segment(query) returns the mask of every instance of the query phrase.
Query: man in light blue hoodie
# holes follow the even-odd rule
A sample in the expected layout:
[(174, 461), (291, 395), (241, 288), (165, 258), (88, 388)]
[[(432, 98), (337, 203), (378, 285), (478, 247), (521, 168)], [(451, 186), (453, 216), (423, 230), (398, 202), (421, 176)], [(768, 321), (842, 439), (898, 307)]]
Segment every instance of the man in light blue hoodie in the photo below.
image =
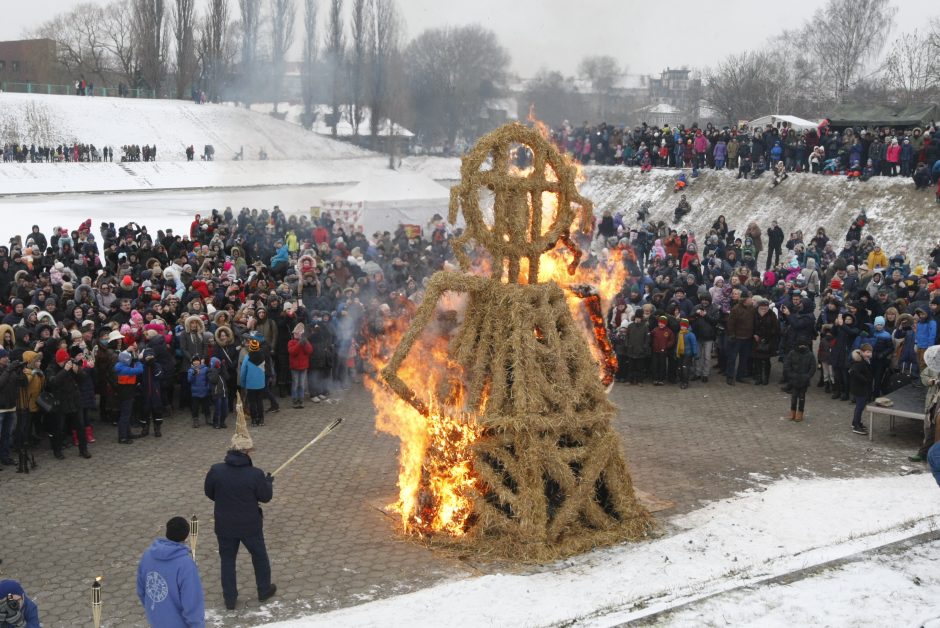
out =
[(198, 570), (189, 548), (185, 543), (190, 531), (188, 522), (183, 517), (174, 517), (166, 523), (166, 538), (157, 538), (141, 557), (137, 575), (137, 594), (144, 608), (148, 622), (152, 626), (163, 628), (205, 628), (204, 594)]

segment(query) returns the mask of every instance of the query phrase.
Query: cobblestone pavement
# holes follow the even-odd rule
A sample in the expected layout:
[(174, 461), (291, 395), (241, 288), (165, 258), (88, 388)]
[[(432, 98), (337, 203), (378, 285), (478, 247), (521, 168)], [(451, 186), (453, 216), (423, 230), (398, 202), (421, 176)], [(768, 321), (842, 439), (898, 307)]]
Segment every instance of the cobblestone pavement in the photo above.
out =
[[(2, 575), (20, 579), (39, 605), (45, 627), (88, 625), (90, 617), (89, 590), (94, 575), (104, 575), (103, 624), (110, 627), (146, 625), (134, 592), (138, 557), (171, 516), (198, 514), (201, 522), (198, 553), (211, 626), (246, 626), (347, 606), (424, 587), (446, 578), (466, 576), (505, 567), (467, 564), (395, 535), (395, 521), (379, 510), (395, 494), (397, 439), (375, 432), (370, 397), (357, 385), (336, 405), (307, 403), (305, 410), (290, 410), (286, 405), (252, 433), (256, 444), (255, 465), (270, 471), (317, 433), (329, 420), (343, 415), (344, 425), (276, 478), (274, 500), (265, 509), (266, 535), (278, 597), (262, 608), (257, 602), (249, 556), (242, 550), (239, 562), (239, 609), (224, 611), (210, 504), (201, 491), (207, 467), (223, 458), (231, 433), (192, 427), (183, 413), (167, 421), (162, 439), (149, 437), (129, 447), (116, 445), (115, 427), (97, 425), (92, 461), (81, 460), (71, 447), (65, 461), (57, 461), (45, 450), (36, 457), (40, 467), (28, 475), (19, 475), (9, 466), (0, 473), (3, 514)], [(637, 487), (677, 505), (657, 515), (664, 519), (782, 477), (843, 477), (899, 471), (918, 445), (922, 424), (899, 418), (896, 436), (889, 436), (886, 420), (878, 424), (873, 442), (850, 431), (851, 404), (831, 400), (814, 386), (807, 397), (807, 421), (797, 425), (786, 420), (788, 397), (776, 386), (728, 385), (715, 376), (709, 384), (693, 383), (689, 388), (616, 385), (610, 396), (621, 409), (617, 421)]]

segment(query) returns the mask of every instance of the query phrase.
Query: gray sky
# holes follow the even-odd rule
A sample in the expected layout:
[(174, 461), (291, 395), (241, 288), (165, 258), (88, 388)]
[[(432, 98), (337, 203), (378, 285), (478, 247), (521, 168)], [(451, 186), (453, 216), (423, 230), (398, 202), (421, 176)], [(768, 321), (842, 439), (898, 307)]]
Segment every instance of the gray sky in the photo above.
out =
[[(659, 4), (636, 0), (397, 0), (406, 20), (408, 37), (413, 37), (428, 27), (478, 23), (494, 30), (511, 54), (513, 69), (523, 77), (531, 77), (542, 65), (573, 75), (581, 57), (590, 54), (611, 54), (631, 73), (656, 73), (667, 66), (703, 67), (714, 63), (728, 54), (758, 47), (768, 38), (784, 29), (798, 26), (822, 4), (821, 0), (791, 0), (773, 5), (774, 10), (758, 9), (750, 0), (668, 0)], [(3, 0), (4, 19), (0, 23), (0, 39), (18, 39), (23, 31), (76, 4), (73, 0)], [(931, 17), (940, 17), (940, 6), (933, 0), (896, 0), (897, 12), (895, 33), (926, 27)], [(327, 0), (320, 0), (321, 29)], [(237, 14), (237, 0), (230, 0), (233, 14)], [(107, 4), (109, 0), (90, 0), (100, 4)], [(197, 0), (201, 10), (206, 0)]]

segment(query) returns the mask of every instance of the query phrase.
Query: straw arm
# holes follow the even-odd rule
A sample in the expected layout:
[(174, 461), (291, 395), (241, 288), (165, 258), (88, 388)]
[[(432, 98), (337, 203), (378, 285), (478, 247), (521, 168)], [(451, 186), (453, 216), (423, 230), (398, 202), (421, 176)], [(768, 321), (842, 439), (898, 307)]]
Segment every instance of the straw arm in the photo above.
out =
[(341, 424), (344, 419), (340, 418), (333, 421), (314, 438), (293, 455), (275, 470), (270, 476), (274, 477), (307, 450), (310, 447)]

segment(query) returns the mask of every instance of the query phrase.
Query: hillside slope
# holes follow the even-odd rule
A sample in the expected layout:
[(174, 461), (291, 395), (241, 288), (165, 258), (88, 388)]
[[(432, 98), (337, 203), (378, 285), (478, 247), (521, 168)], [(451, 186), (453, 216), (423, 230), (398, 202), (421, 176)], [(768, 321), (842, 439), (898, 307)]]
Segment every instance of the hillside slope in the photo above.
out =
[[(910, 179), (876, 177), (868, 182), (848, 181), (843, 177), (794, 174), (775, 188), (768, 173), (756, 180), (735, 180), (735, 173), (727, 171), (704, 171), (685, 192), (693, 210), (678, 226), (703, 236), (719, 214), (724, 214), (730, 227), (741, 235), (749, 222), (756, 221), (764, 232), (775, 218), (787, 235), (797, 228), (810, 235), (821, 225), (839, 248), (851, 222), (861, 209), (867, 213), (870, 222), (863, 234), (872, 234), (891, 254), (904, 244), (913, 260), (923, 261), (940, 236), (937, 222), (940, 212), (933, 190), (916, 192)], [(679, 195), (673, 192), (674, 170), (657, 170), (643, 175), (635, 168), (611, 167), (587, 167), (585, 171), (587, 179), (581, 192), (594, 201), (598, 213), (604, 210), (623, 211), (628, 224), (636, 224), (636, 211), (644, 201), (651, 201), (650, 219), (671, 225)]]
[(15, 142), (55, 144), (77, 142), (91, 143), (98, 147), (109, 145), (115, 147), (115, 155), (120, 156), (120, 146), (125, 144), (158, 145), (158, 159), (165, 161), (185, 161), (185, 148), (192, 144), (199, 156), (205, 144), (214, 145), (216, 160), (230, 160), (243, 146), (245, 159), (255, 160), (262, 147), (271, 159), (309, 159), (348, 158), (375, 155), (350, 144), (329, 139), (264, 114), (230, 106), (214, 105), (197, 105), (187, 101), (108, 98), (2, 93), (0, 97), (0, 143)]

